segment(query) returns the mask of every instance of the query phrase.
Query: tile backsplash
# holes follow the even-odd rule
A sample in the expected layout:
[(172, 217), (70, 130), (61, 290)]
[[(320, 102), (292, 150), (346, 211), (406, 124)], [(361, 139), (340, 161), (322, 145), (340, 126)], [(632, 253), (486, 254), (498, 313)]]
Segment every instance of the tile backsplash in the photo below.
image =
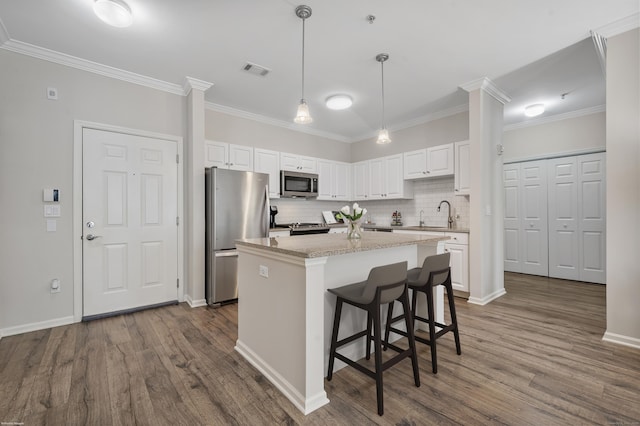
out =
[[(386, 226), (390, 225), (393, 212), (397, 210), (402, 213), (403, 224), (407, 226), (414, 226), (419, 224), (420, 211), (423, 210), (423, 220), (427, 226), (447, 227), (447, 206), (443, 205), (440, 212), (436, 210), (442, 199), (450, 202), (455, 226), (463, 228), (469, 228), (469, 196), (456, 196), (454, 192), (454, 180), (453, 176), (438, 178), (414, 180), (414, 198), (403, 200), (389, 200), (359, 201), (360, 206), (366, 208), (368, 213), (365, 219), (377, 224)], [(272, 199), (271, 204), (278, 207), (279, 212), (276, 218), (276, 223), (309, 222), (314, 223), (323, 221), (321, 211), (326, 210), (340, 210), (347, 202), (342, 202), (295, 199)]]

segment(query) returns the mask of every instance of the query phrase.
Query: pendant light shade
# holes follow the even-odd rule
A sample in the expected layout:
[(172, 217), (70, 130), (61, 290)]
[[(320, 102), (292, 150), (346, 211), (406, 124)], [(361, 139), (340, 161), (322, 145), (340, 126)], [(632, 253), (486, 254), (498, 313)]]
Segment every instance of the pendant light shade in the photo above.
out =
[(304, 98), (304, 68), (305, 60), (304, 62), (305, 48), (305, 20), (311, 16), (312, 10), (309, 6), (303, 5), (299, 5), (295, 10), (296, 15), (302, 20), (302, 81), (301, 99), (298, 108), (296, 117), (294, 118), (294, 122), (300, 124), (307, 124), (312, 122), (313, 120), (310, 115), (308, 106)]
[(391, 142), (388, 131), (385, 125), (385, 108), (384, 85), (384, 62), (389, 59), (389, 55), (385, 53), (381, 53), (376, 56), (376, 60), (381, 63), (381, 76), (382, 110), (382, 126), (378, 134), (378, 137), (376, 141), (377, 144), (387, 144)]
[(133, 18), (131, 10), (125, 2), (121, 0), (94, 0), (94, 12), (101, 20), (109, 25), (120, 28), (129, 27), (133, 22)]

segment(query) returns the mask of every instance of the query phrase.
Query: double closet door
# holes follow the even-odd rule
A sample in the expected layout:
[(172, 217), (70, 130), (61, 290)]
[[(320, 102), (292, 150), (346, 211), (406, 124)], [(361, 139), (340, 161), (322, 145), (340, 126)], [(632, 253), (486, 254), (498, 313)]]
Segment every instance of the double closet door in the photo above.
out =
[(605, 153), (575, 156), (504, 165), (505, 215), (504, 219), (505, 233), (505, 271), (517, 272), (597, 283), (605, 283), (606, 241), (605, 216)]

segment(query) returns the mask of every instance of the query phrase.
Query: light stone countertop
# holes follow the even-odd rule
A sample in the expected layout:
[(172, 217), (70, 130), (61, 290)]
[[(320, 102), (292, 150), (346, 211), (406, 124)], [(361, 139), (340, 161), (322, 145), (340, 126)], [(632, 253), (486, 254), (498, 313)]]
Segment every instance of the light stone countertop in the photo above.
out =
[(313, 258), (331, 256), (409, 245), (424, 243), (435, 243), (441, 240), (448, 240), (448, 237), (438, 237), (409, 234), (398, 234), (382, 232), (363, 232), (360, 240), (347, 240), (345, 233), (329, 234), (317, 234), (278, 238), (261, 238), (237, 240), (235, 246), (244, 246), (305, 258)]

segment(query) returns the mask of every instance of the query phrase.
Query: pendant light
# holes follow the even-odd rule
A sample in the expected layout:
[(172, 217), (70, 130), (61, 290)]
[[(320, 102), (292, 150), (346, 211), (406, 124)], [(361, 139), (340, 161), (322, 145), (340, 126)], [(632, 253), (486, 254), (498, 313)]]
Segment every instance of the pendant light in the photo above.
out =
[(381, 77), (382, 85), (381, 83), (382, 91), (382, 126), (378, 134), (377, 140), (377, 144), (387, 144), (391, 142), (388, 131), (386, 128), (384, 119), (385, 117), (385, 111), (384, 88), (384, 62), (389, 59), (389, 55), (385, 53), (381, 53), (376, 56), (376, 60), (381, 64)]
[(312, 10), (309, 6), (301, 5), (295, 9), (296, 16), (302, 19), (302, 94), (296, 117), (294, 118), (294, 122), (300, 124), (307, 124), (312, 122), (313, 120), (310, 115), (308, 106), (304, 98), (304, 71), (305, 35), (305, 20), (311, 16)]

